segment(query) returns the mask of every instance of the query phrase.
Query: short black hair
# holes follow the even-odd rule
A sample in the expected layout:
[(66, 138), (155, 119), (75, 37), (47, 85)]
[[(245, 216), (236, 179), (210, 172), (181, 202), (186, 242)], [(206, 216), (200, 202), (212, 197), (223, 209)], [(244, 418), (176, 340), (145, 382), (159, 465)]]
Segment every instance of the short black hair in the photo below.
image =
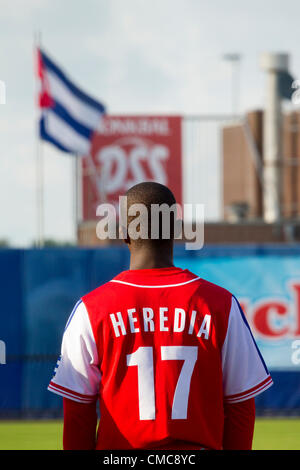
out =
[(151, 208), (151, 204), (161, 204), (166, 203), (169, 207), (176, 203), (175, 197), (170, 189), (166, 186), (162, 184), (155, 182), (142, 182), (132, 187), (127, 191), (126, 195), (128, 199), (128, 204), (138, 203), (142, 203), (147, 207)]
[[(165, 185), (155, 182), (142, 182), (130, 188), (125, 195), (127, 198), (127, 211), (128, 211), (131, 206), (135, 204), (143, 204), (147, 210), (148, 219), (147, 220), (148, 235), (147, 239), (139, 238), (134, 241), (140, 244), (145, 242), (159, 244), (169, 242), (174, 239), (174, 217), (176, 217), (175, 213), (171, 212), (170, 215), (170, 235), (168, 239), (164, 238), (162, 234), (162, 219), (161, 214), (159, 214), (158, 225), (158, 239), (151, 239), (151, 227), (153, 224), (153, 220), (151, 220), (151, 208), (155, 205), (161, 206), (164, 205), (168, 208), (173, 208), (176, 204), (176, 200), (171, 190)], [(127, 212), (127, 226), (137, 217), (135, 216), (129, 216)]]

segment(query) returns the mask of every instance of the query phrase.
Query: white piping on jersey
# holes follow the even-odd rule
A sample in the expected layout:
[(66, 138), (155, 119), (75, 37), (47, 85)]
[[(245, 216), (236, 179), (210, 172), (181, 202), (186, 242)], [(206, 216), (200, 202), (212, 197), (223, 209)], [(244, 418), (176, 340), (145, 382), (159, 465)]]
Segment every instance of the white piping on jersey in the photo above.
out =
[(82, 303), (82, 301), (80, 298), (74, 307), (70, 315), (66, 324), (64, 332), (65, 331), (68, 327), (76, 311), (78, 306)]
[(198, 277), (191, 280), (176, 284), (164, 285), (143, 285), (135, 284), (123, 281), (118, 280), (114, 280), (114, 279), (109, 282), (112, 282), (119, 283), (131, 286), (143, 288), (162, 288), (175, 287), (182, 286), (201, 279), (202, 278)]
[(265, 383), (262, 385), (258, 384), (252, 391), (246, 394), (246, 392), (243, 392), (237, 396), (233, 398), (228, 398), (224, 397), (224, 401), (226, 401), (226, 403), (237, 403), (254, 397), (262, 392), (266, 390), (273, 385), (273, 381), (270, 375), (269, 376), (269, 380)]

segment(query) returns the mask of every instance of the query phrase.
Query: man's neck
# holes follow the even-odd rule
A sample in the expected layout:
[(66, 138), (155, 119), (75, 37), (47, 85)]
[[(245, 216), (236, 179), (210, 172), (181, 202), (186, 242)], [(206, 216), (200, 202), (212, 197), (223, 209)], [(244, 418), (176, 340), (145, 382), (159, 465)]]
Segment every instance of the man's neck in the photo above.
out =
[(160, 252), (144, 250), (135, 250), (131, 252), (130, 265), (129, 269), (132, 270), (146, 269), (165, 268), (174, 266), (173, 261), (173, 254), (171, 249), (168, 253), (164, 252)]

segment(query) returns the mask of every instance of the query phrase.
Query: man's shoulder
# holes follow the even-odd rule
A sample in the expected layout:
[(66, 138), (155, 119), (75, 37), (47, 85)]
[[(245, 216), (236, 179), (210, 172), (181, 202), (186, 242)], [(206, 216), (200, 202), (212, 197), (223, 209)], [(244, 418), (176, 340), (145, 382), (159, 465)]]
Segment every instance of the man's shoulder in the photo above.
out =
[[(211, 302), (216, 305), (224, 305), (224, 302), (228, 304), (231, 303), (232, 297), (232, 293), (225, 288), (217, 284), (211, 282), (192, 272), (187, 269), (182, 271), (182, 275), (180, 279), (178, 279), (174, 286), (178, 283), (178, 285), (183, 285), (187, 287), (194, 285), (195, 289), (202, 298), (210, 303)], [(99, 306), (100, 303), (103, 307), (108, 301), (110, 304), (113, 299), (118, 300), (120, 295), (120, 288), (122, 291), (122, 296), (127, 285), (134, 285), (131, 278), (128, 279), (128, 271), (123, 271), (110, 280), (87, 293), (81, 299), (86, 306)], [(136, 276), (133, 280), (137, 280)]]
[(100, 298), (102, 299), (106, 297), (104, 296), (111, 295), (114, 288), (113, 284), (110, 280), (99, 286), (82, 296), (82, 301), (85, 303), (89, 302), (88, 303), (99, 300)]
[(202, 282), (202, 288), (209, 293), (215, 295), (227, 297), (232, 297), (232, 293), (228, 290), (222, 286), (219, 285), (211, 282), (207, 280), (202, 278), (201, 280)]
[(223, 287), (217, 284), (213, 283), (209, 281), (204, 278), (200, 277), (199, 282), (197, 286), (197, 291), (200, 297), (207, 303), (214, 307), (214, 308), (223, 310), (225, 306), (226, 310), (230, 309), (233, 295), (230, 291)]

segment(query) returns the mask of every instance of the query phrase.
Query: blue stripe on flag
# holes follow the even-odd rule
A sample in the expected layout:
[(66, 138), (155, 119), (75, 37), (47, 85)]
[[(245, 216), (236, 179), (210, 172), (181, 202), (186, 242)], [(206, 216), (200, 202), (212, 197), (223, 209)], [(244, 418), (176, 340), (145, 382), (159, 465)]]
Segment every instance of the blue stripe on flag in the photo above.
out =
[(48, 112), (53, 112), (67, 124), (74, 129), (75, 132), (81, 135), (85, 138), (89, 140), (90, 140), (93, 133), (93, 130), (87, 127), (80, 123), (72, 117), (66, 109), (65, 107), (60, 104), (55, 100), (54, 102), (54, 106), (50, 108)]
[(105, 113), (105, 109), (104, 105), (97, 101), (93, 98), (81, 90), (74, 84), (70, 81), (62, 70), (56, 66), (48, 56), (41, 49), (40, 51), (42, 58), (42, 60), (46, 68), (50, 70), (59, 77), (60, 80), (64, 82), (64, 83), (75, 96), (83, 101), (88, 105), (92, 107), (101, 113)]
[(40, 136), (42, 139), (47, 141), (51, 143), (57, 147), (62, 151), (66, 152), (67, 153), (74, 154), (74, 150), (67, 149), (66, 147), (65, 147), (58, 141), (47, 133), (45, 126), (45, 122), (44, 117), (41, 117), (40, 122)]

